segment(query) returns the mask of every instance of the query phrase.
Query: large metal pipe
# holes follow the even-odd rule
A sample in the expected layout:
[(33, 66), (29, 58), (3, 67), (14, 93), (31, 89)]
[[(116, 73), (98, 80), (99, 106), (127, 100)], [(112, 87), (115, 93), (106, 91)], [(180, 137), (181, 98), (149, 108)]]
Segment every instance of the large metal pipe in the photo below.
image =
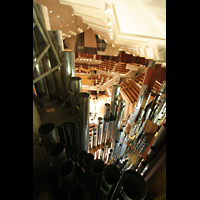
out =
[(146, 184), (142, 176), (138, 173), (133, 170), (127, 170), (123, 173), (121, 181), (119, 188), (121, 188), (120, 192), (119, 193), (118, 199), (121, 200), (141, 200), (145, 198), (147, 194), (147, 189)]
[(89, 142), (89, 94), (87, 93), (81, 92), (77, 94), (78, 98), (78, 104), (79, 110), (80, 126), (79, 131), (80, 129), (80, 149), (85, 150), (88, 154), (89, 150), (88, 144)]
[[(64, 49), (62, 37), (62, 30), (50, 31), (49, 29), (48, 33), (51, 39), (56, 51), (57, 55), (59, 55), (59, 51), (64, 51)], [(64, 97), (64, 87), (62, 83), (61, 76), (61, 69), (60, 67), (55, 71), (53, 73), (54, 79), (56, 90), (56, 96), (62, 98)], [(54, 55), (52, 49), (50, 48), (48, 52), (52, 68), (58, 65), (57, 60)]]
[(42, 141), (47, 152), (48, 152), (49, 149), (52, 144), (56, 142), (59, 142), (55, 126), (53, 123), (46, 123), (42, 125), (38, 128), (38, 132), (40, 136), (42, 139)]
[(71, 105), (73, 114), (74, 112), (75, 114), (77, 110), (76, 105), (77, 107), (77, 94), (82, 91), (82, 82), (80, 77), (71, 77), (70, 80), (70, 88), (68, 92), (69, 94), (70, 92)]
[(91, 196), (92, 198), (90, 199), (95, 199), (97, 198), (100, 185), (100, 182), (101, 178), (104, 168), (104, 162), (100, 159), (95, 159), (97, 160), (93, 160), (91, 164), (91, 189), (92, 193)]
[(60, 139), (60, 141), (64, 144), (68, 146), (66, 147), (72, 147), (76, 149), (76, 150), (80, 150), (80, 144), (79, 127), (79, 121), (77, 118), (76, 120), (72, 122), (68, 122), (64, 124), (58, 126), (57, 128)]
[[(46, 6), (39, 4), (36, 3), (37, 8), (44, 23), (44, 25), (47, 30), (51, 30), (49, 18), (48, 10)], [(38, 27), (37, 25), (34, 29), (35, 38), (37, 41), (37, 45), (39, 53), (40, 55), (47, 46), (47, 41), (45, 40), (44, 42), (43, 34), (42, 36), (40, 32)], [(50, 97), (55, 95), (56, 91), (52, 72), (51, 74), (47, 75), (43, 80), (45, 79), (47, 85), (48, 91)], [(41, 61), (43, 64), (44, 72), (48, 71), (51, 69), (51, 65), (49, 57), (49, 55), (48, 50), (44, 55)]]
[(102, 123), (103, 118), (102, 117), (98, 117), (97, 129), (98, 139), (97, 140), (97, 144), (98, 146), (102, 144), (102, 131), (103, 121)]
[(113, 85), (113, 87), (111, 99), (111, 104), (110, 113), (110, 117), (113, 116), (115, 116), (116, 112), (115, 114), (116, 110), (116, 109), (119, 93), (120, 89), (120, 85)]
[(93, 141), (93, 145), (95, 149), (97, 146), (97, 137), (98, 137), (97, 133), (97, 129), (95, 127), (92, 129)]
[(109, 119), (105, 118), (104, 118), (103, 122), (103, 126), (101, 134), (102, 134), (102, 143), (106, 143), (107, 141), (107, 130), (109, 123)]
[(119, 100), (117, 113), (117, 117), (114, 123), (114, 126), (111, 133), (111, 140), (112, 138), (111, 144), (111, 148), (113, 148), (115, 140), (119, 138), (116, 138), (117, 132), (117, 131), (120, 127), (122, 118), (125, 105), (125, 101), (123, 100)]
[(50, 149), (50, 158), (57, 167), (58, 165), (62, 160), (66, 158), (66, 153), (65, 148), (63, 143), (59, 142), (55, 143)]
[[(47, 93), (45, 85), (45, 81), (44, 78), (35, 83), (35, 87), (38, 95), (46, 95)], [(43, 66), (42, 61), (39, 61), (39, 62), (33, 70), (33, 78), (37, 78), (38, 77), (44, 73), (43, 70)], [(33, 63), (37, 60), (38, 56), (39, 56), (36, 49), (36, 45), (33, 39)]]
[(104, 112), (104, 119), (107, 118), (109, 118), (110, 106), (110, 104), (109, 103), (105, 103)]
[(44, 25), (47, 30), (51, 30), (49, 16), (48, 8), (46, 6), (36, 3), (38, 10), (42, 19), (44, 23)]
[(117, 166), (112, 164), (105, 166), (102, 176), (102, 177), (100, 189), (98, 197), (98, 200), (110, 200), (113, 192), (114, 192), (116, 186), (120, 178), (120, 172)]
[(68, 93), (70, 82), (70, 77), (74, 77), (75, 75), (75, 67), (74, 52), (68, 51), (60, 51), (60, 59), (63, 64), (62, 68), (61, 69), (61, 76), (64, 87), (64, 98), (69, 104), (70, 102), (69, 93)]
[(58, 168), (59, 174), (59, 182), (60, 186), (64, 188), (68, 188), (74, 184), (76, 180), (74, 168), (73, 162), (70, 160), (67, 159), (65, 160), (60, 164)]

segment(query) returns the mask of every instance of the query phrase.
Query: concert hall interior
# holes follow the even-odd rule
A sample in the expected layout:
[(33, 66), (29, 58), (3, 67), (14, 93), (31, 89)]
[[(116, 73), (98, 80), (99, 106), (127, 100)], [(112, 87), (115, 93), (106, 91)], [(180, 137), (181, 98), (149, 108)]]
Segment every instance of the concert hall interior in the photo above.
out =
[(166, 199), (166, 0), (82, 0), (33, 0), (33, 200), (41, 200), (118, 200), (162, 200)]

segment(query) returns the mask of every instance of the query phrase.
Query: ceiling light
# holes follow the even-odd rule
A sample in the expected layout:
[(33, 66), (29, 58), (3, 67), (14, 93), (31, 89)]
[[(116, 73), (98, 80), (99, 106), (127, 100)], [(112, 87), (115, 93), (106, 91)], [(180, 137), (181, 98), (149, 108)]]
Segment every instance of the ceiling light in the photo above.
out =
[(63, 27), (63, 25), (60, 26)]
[(52, 13), (52, 11), (49, 12)]
[(61, 17), (59, 15), (56, 17)]
[(71, 22), (74, 23), (74, 21)]
[(112, 29), (110, 29), (107, 31), (112, 31)]
[(105, 4), (105, 11), (103, 12), (107, 13), (111, 12), (112, 9), (110, 5), (106, 3)]
[(71, 15), (74, 16), (74, 14)]
[(68, 25), (69, 24), (65, 25), (68, 26)]

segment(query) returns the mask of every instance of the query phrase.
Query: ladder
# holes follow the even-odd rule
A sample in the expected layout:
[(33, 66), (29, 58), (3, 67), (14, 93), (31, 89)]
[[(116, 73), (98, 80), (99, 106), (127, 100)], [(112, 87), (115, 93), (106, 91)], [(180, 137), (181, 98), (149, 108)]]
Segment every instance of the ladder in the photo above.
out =
[(44, 49), (33, 64), (33, 70), (40, 61), (49, 49), (51, 48), (52, 51), (54, 56), (55, 56), (56, 62), (57, 60), (57, 65), (44, 73), (33, 80), (33, 84), (45, 77), (56, 70), (64, 64), (62, 63), (61, 63), (54, 46), (50, 37), (47, 30), (46, 29), (44, 23), (34, 0), (33, 1), (33, 18), (34, 22), (33, 25), (33, 29), (34, 31), (34, 27), (37, 26), (42, 37), (43, 38), (46, 45), (46, 47)]

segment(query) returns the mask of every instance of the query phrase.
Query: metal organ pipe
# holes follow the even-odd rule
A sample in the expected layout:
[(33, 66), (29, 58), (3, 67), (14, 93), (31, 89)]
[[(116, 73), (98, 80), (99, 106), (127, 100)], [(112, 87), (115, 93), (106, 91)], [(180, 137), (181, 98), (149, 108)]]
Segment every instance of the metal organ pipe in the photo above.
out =
[(60, 142), (58, 142), (54, 144), (50, 149), (50, 157), (53, 162), (57, 165), (64, 159), (66, 158), (66, 154), (64, 146), (64, 144)]
[(102, 177), (100, 188), (99, 194), (98, 196), (98, 200), (110, 200), (116, 186), (120, 178), (120, 172), (117, 166), (115, 165), (110, 164), (105, 167), (103, 172)]
[(59, 183), (61, 186), (62, 187), (69, 189), (75, 182), (76, 181), (74, 167), (73, 162), (70, 160), (67, 159), (65, 160), (60, 164), (58, 168), (59, 174)]
[(97, 144), (98, 146), (102, 144), (102, 122), (103, 118), (102, 117), (98, 117), (97, 131), (98, 135), (98, 139)]
[(40, 136), (42, 139), (42, 141), (47, 152), (48, 152), (50, 147), (51, 147), (53, 143), (59, 142), (55, 126), (53, 123), (46, 123), (42, 125), (38, 128), (38, 132)]
[(91, 164), (91, 183), (92, 199), (96, 199), (97, 198), (100, 185), (101, 178), (104, 168), (105, 164), (104, 163), (101, 159), (95, 159), (97, 160), (93, 160)]
[(70, 91), (67, 92), (70, 93), (71, 98), (71, 102), (72, 112), (75, 113), (76, 113), (77, 109), (76, 107), (77, 105), (77, 97), (78, 93), (82, 91), (82, 85), (81, 78), (79, 77), (71, 77), (70, 80)]
[(80, 149), (84, 150), (88, 153), (89, 153), (89, 149), (88, 145), (89, 141), (89, 94), (87, 93), (81, 92), (77, 94), (78, 100), (79, 109), (78, 113), (80, 120), (80, 129), (79, 127), (80, 133)]
[(47, 30), (51, 30), (49, 16), (48, 8), (46, 6), (36, 3), (36, 5), (40, 14), (41, 17), (44, 23), (44, 25)]
[(123, 200), (141, 200), (145, 198), (147, 194), (147, 189), (146, 184), (142, 176), (138, 173), (133, 170), (128, 170), (123, 173), (122, 178), (120, 184), (120, 191), (118, 190), (119, 191), (117, 196), (119, 197), (116, 199)]
[(111, 136), (112, 140), (111, 145), (111, 149), (114, 145), (115, 138), (116, 140), (117, 138), (116, 139), (117, 131), (120, 127), (122, 118), (125, 105), (125, 101), (123, 100), (119, 100), (118, 104), (117, 117), (114, 123), (114, 126), (112, 130)]
[(64, 87), (64, 98), (69, 104), (70, 102), (69, 93), (68, 93), (70, 82), (70, 77), (74, 77), (75, 75), (75, 67), (74, 52), (66, 51), (60, 51), (60, 59), (63, 64), (63, 66), (61, 68), (61, 74)]
[(116, 113), (116, 107), (118, 99), (120, 88), (120, 86), (118, 85), (113, 85), (113, 89), (111, 99), (111, 104), (110, 113), (110, 117), (113, 116), (117, 115), (116, 114), (115, 111)]

